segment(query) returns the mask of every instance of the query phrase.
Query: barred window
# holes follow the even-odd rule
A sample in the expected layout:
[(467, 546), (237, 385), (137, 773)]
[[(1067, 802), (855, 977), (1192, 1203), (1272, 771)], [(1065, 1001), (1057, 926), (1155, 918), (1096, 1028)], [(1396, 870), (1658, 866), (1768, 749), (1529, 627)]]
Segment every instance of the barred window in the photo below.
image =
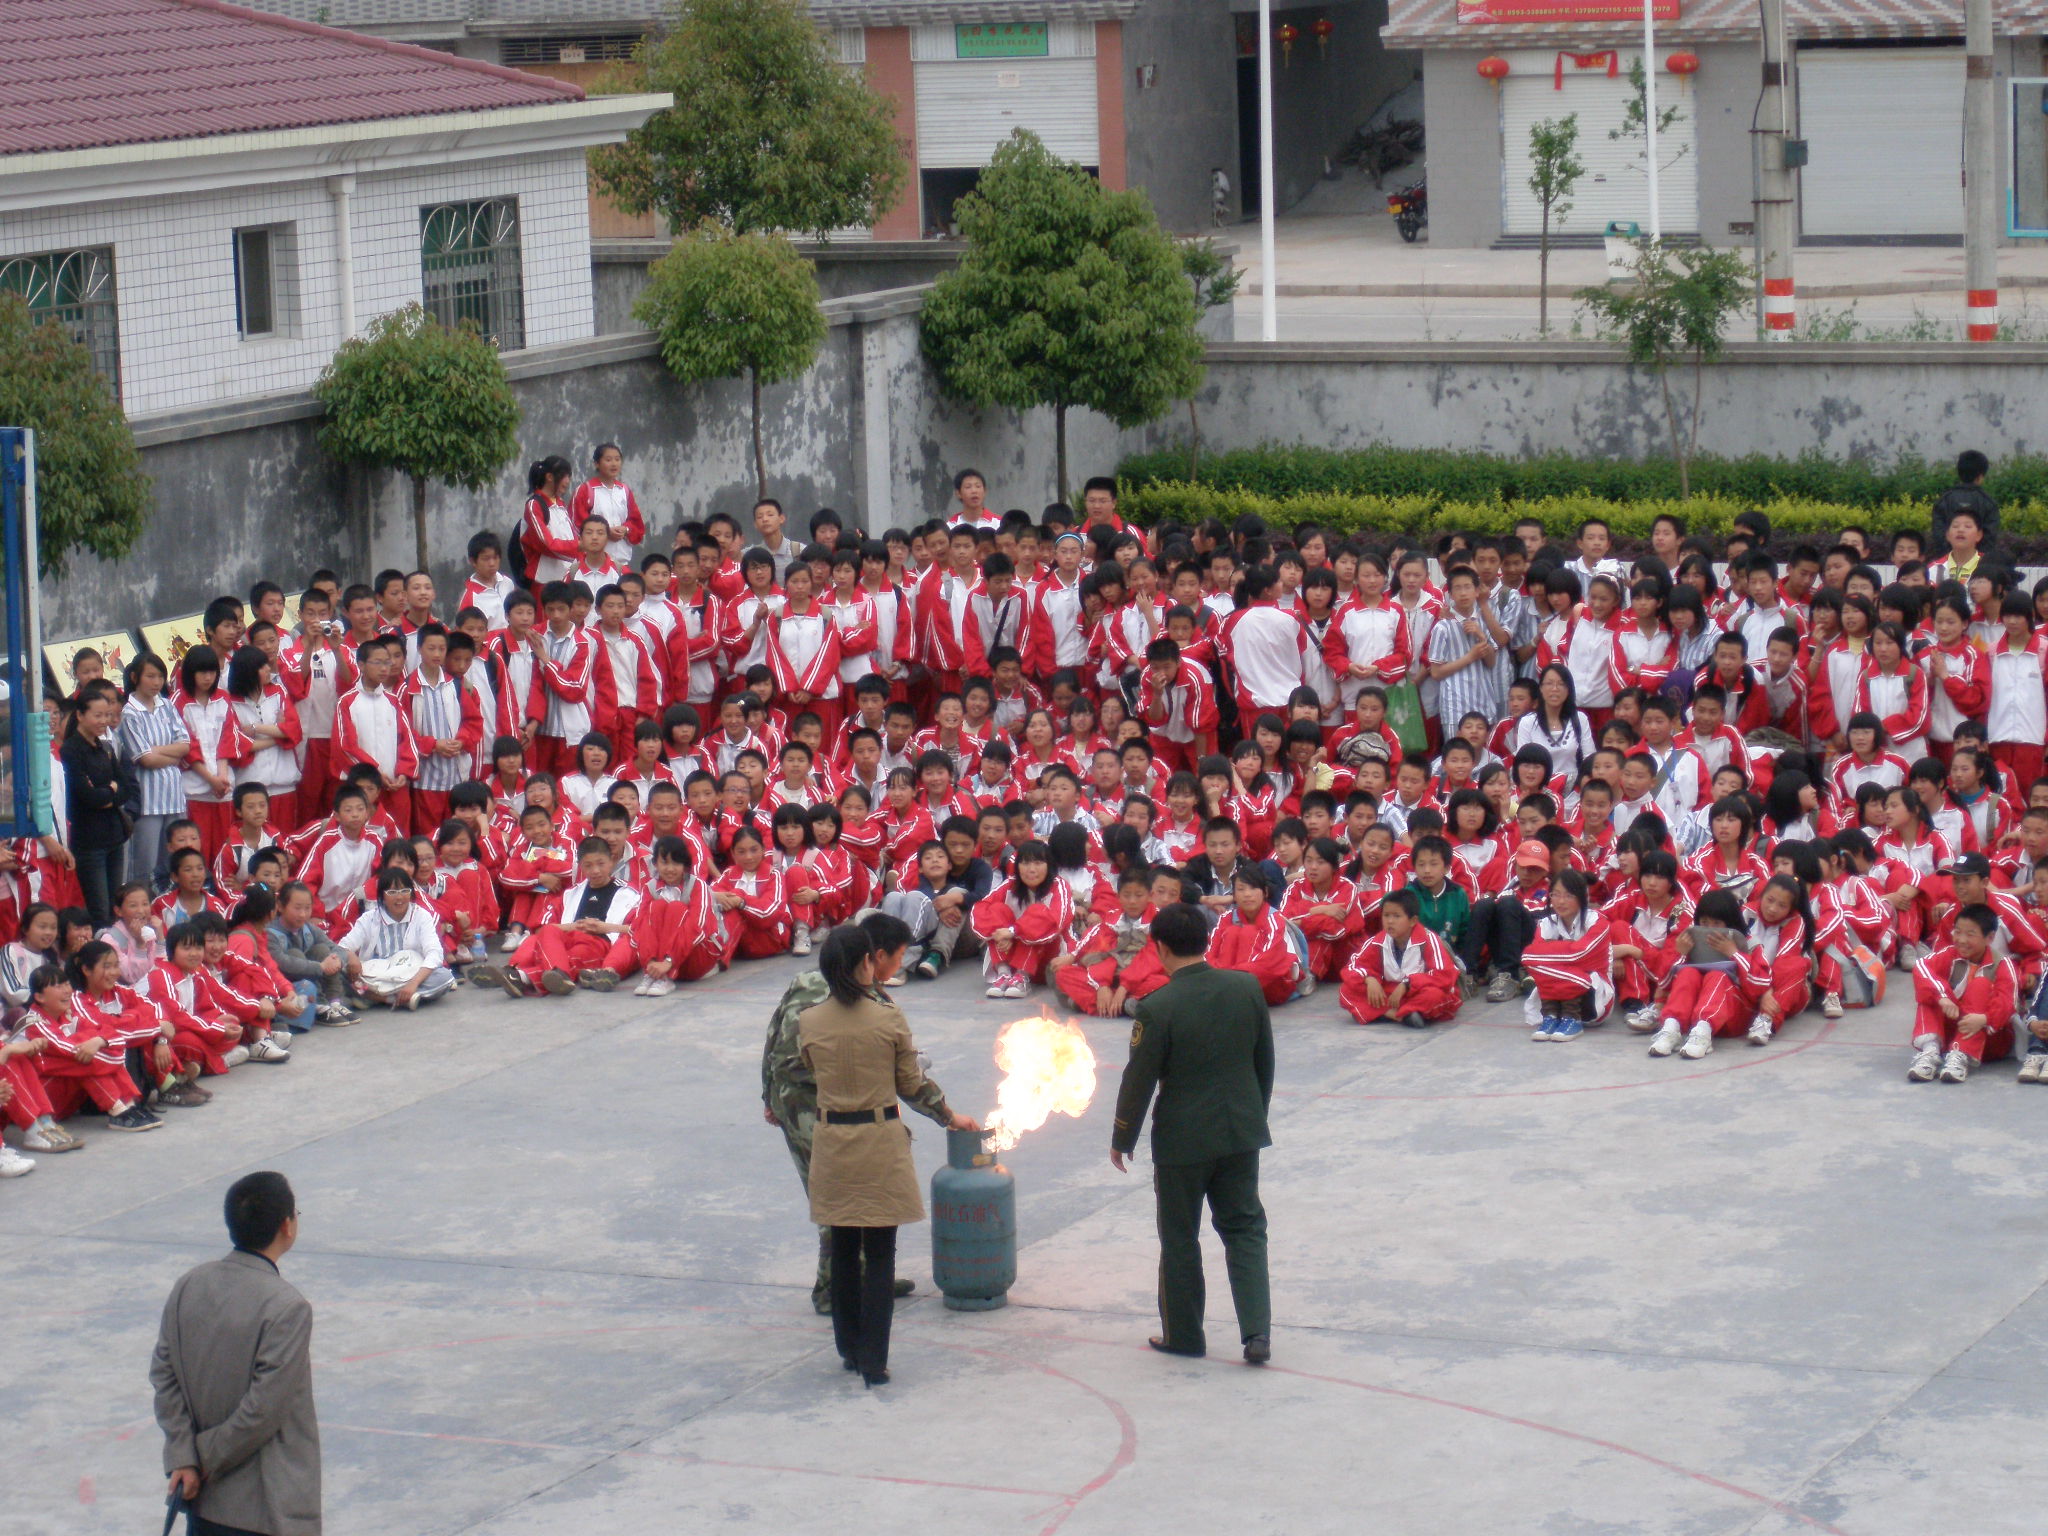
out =
[(501, 198), (430, 206), (421, 210), (424, 307), (448, 326), (468, 322), (503, 351), (524, 347), (524, 312), (517, 198)]
[(56, 321), (88, 349), (96, 369), (109, 380), (118, 399), (120, 388), (120, 359), (113, 248), (99, 247), (0, 258), (0, 288), (23, 294), (34, 321)]

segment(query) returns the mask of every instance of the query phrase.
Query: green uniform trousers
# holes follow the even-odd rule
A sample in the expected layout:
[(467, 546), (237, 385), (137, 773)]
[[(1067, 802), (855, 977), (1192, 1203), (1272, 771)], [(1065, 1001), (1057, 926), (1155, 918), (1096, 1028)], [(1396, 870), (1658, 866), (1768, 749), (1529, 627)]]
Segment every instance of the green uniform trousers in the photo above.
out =
[(1159, 1304), (1165, 1342), (1177, 1349), (1204, 1350), (1205, 1290), (1199, 1232), (1204, 1201), (1225, 1250), (1227, 1272), (1242, 1340), (1270, 1333), (1270, 1296), (1267, 1256), (1267, 1220), (1258, 1191), (1259, 1152), (1254, 1150), (1198, 1163), (1154, 1166), (1157, 1227), (1160, 1241)]

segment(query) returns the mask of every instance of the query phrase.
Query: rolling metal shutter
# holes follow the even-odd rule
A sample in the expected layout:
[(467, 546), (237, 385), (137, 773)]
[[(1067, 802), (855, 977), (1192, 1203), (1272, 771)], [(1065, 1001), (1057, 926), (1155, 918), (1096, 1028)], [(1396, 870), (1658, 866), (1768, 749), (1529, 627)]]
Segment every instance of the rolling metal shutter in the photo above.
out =
[[(1528, 187), (1530, 130), (1539, 121), (1578, 115), (1578, 157), (1587, 169), (1576, 185), (1564, 224), (1552, 229), (1575, 235), (1599, 235), (1610, 220), (1632, 221), (1648, 229), (1648, 198), (1641, 137), (1611, 140), (1610, 131), (1620, 128), (1631, 91), (1628, 72), (1633, 55), (1624, 53), (1615, 79), (1597, 70), (1566, 71), (1559, 90), (1553, 72), (1553, 55), (1511, 57), (1514, 71), (1500, 86), (1503, 141), (1503, 231), (1509, 235), (1539, 235), (1543, 210)], [(1675, 76), (1660, 71), (1656, 81), (1659, 112), (1677, 105), (1678, 119), (1658, 135), (1659, 197), (1662, 227), (1666, 235), (1696, 233), (1698, 226), (1698, 159), (1695, 91)]]
[(1817, 236), (1960, 235), (1964, 226), (1960, 178), (1965, 58), (1961, 48), (1933, 49), (1803, 49), (1797, 53), (1800, 132), (1810, 145), (1808, 166), (1799, 173), (1802, 233)]
[(1014, 128), (1024, 127), (1037, 135), (1053, 153), (1078, 165), (1099, 165), (1096, 65), (1093, 57), (922, 61), (914, 63), (918, 162), (925, 169), (985, 167), (995, 150)]

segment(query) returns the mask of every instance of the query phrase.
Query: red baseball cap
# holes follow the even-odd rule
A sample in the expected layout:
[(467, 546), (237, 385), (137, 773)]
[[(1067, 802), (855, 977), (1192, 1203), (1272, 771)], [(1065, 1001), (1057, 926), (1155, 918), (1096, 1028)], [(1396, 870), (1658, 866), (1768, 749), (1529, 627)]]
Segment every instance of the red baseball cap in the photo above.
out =
[(1519, 843), (1514, 855), (1514, 863), (1518, 866), (1532, 866), (1548, 870), (1550, 863), (1549, 850), (1541, 840), (1529, 839)]

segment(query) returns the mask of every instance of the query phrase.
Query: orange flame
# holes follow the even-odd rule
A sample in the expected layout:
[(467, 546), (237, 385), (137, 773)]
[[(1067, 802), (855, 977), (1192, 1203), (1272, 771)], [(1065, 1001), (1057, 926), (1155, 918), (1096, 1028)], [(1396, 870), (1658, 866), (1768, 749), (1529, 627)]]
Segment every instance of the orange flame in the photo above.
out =
[(1070, 1020), (1059, 1020), (1042, 1008), (1040, 1016), (1016, 1020), (1002, 1027), (995, 1045), (995, 1062), (1005, 1075), (997, 1089), (997, 1107), (987, 1119), (990, 1149), (998, 1153), (1013, 1148), (1024, 1133), (1040, 1128), (1055, 1111), (1078, 1119), (1087, 1109), (1096, 1088), (1096, 1061), (1081, 1028)]

